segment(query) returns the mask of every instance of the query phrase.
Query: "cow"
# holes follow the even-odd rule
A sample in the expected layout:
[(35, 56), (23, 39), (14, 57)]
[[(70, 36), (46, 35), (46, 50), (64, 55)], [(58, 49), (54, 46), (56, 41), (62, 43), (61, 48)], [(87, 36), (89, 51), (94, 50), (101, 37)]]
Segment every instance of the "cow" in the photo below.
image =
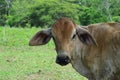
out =
[(64, 66), (70, 63), (71, 63), (74, 69), (89, 80), (120, 80), (120, 23), (115, 22), (107, 23), (101, 23), (91, 24), (87, 26), (80, 26), (74, 23), (70, 18), (63, 17), (56, 20), (56, 21), (50, 28), (43, 30), (40, 31), (35, 34), (29, 42), (29, 45), (32, 46), (37, 46), (47, 44), (50, 40), (52, 38), (55, 44), (55, 48), (57, 55), (56, 59), (56, 63), (62, 66)]

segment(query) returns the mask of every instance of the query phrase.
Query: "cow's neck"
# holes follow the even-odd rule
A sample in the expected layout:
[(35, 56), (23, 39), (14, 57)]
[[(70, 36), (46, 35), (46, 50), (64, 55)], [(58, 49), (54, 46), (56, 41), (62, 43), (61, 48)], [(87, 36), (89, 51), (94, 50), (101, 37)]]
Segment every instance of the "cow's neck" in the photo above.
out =
[[(82, 51), (86, 51), (83, 49), (85, 49), (85, 45), (84, 47), (83, 44), (77, 39), (76, 43), (74, 44), (76, 44), (75, 49), (74, 51), (76, 52), (73, 52), (72, 60), (71, 63), (74, 69), (82, 75), (90, 79), (91, 77), (92, 79), (92, 75), (87, 67), (84, 63), (84, 58), (85, 52)], [(80, 47), (83, 46), (82, 48)], [(81, 45), (78, 45), (79, 44)]]

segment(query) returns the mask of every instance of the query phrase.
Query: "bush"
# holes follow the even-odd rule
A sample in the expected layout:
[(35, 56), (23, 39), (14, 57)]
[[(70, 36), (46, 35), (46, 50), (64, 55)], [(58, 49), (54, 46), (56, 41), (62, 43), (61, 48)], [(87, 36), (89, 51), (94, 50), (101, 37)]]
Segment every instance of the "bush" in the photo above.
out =
[(0, 0), (0, 25), (3, 25), (1, 26), (5, 25), (5, 23), (6, 17), (5, 19), (6, 11), (6, 4), (4, 0)]
[(94, 8), (90, 7), (90, 8), (83, 6), (82, 6), (79, 18), (79, 20), (81, 23), (81, 25), (87, 25), (92, 23), (105, 22), (107, 21), (107, 18), (100, 14), (101, 13), (97, 11), (99, 10), (95, 10)]
[(76, 9), (80, 7), (79, 6), (74, 4), (71, 4), (66, 2), (60, 3), (57, 1), (49, 1), (45, 2), (45, 1), (43, 2), (39, 5), (35, 6), (32, 10), (32, 12), (30, 15), (31, 22), (30, 20), (31, 26), (51, 26), (55, 20), (61, 17), (68, 17), (72, 19), (77, 23), (78, 23), (78, 9)]
[[(0, 10), (2, 14), (0, 17), (0, 25), (7, 24), (11, 25), (9, 26), (14, 26), (18, 27), (19, 26), (24, 27), (28, 26), (30, 27), (34, 26), (39, 27), (48, 27), (52, 25), (56, 19), (57, 19), (61, 17), (68, 17), (72, 19), (75, 23), (83, 25), (86, 25), (94, 23), (105, 22), (114, 20), (115, 21), (119, 22), (119, 17), (117, 16), (120, 16), (119, 9), (119, 4), (120, 2), (112, 1), (105, 2), (110, 5), (105, 5), (104, 2), (106, 1), (102, 0), (103, 1), (96, 0), (92, 0), (88, 2), (89, 1), (83, 0), (68, 0), (62, 1), (64, 0), (14, 0), (16, 1), (11, 1), (10, 13), (9, 15), (2, 13), (2, 11), (5, 12), (5, 8), (4, 6), (4, 10), (0, 9)], [(2, 0), (4, 3), (5, 7), (6, 5), (6, 4), (4, 0)], [(1, 5), (1, 2), (0, 3)]]
[(113, 19), (113, 21), (118, 22), (120, 22), (120, 16), (114, 16)]

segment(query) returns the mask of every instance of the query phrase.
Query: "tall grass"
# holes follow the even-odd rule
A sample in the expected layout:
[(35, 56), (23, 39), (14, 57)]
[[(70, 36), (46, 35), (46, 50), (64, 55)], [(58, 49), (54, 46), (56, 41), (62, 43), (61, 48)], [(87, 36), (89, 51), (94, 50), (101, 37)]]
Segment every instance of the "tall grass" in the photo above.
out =
[(56, 64), (55, 62), (56, 54), (54, 50), (54, 44), (52, 41), (52, 39), (47, 45), (36, 47), (32, 47), (28, 46), (28, 43), (30, 39), (36, 32), (40, 30), (39, 28), (12, 28), (6, 27), (4, 30), (4, 27), (0, 27), (0, 80), (86, 80), (85, 78), (81, 76), (74, 70), (70, 64), (64, 67), (62, 67)]

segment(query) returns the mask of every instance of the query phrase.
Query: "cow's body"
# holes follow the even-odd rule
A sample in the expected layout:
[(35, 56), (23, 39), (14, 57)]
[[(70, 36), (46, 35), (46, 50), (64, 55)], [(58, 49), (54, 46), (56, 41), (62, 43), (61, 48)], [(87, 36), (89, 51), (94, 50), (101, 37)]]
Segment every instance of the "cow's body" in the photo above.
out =
[[(88, 46), (84, 45), (78, 40), (76, 44), (82, 44), (80, 45), (76, 45), (76, 54), (74, 54), (74, 59), (73, 57), (72, 63), (73, 67), (81, 74), (84, 76), (85, 76), (92, 80), (120, 80), (120, 24), (118, 23), (102, 23), (98, 24), (90, 25), (88, 27), (84, 27), (88, 29), (95, 39), (97, 44), (97, 48), (96, 46)], [(81, 47), (82, 45), (82, 49)]]
[(49, 41), (52, 36), (53, 38), (55, 43), (56, 49), (56, 51), (58, 54), (56, 61), (57, 63), (61, 65), (65, 65), (69, 63), (71, 63), (74, 68), (75, 69), (82, 75), (86, 77), (90, 80), (120, 80), (120, 23), (103, 23), (86, 26), (81, 28), (79, 27), (69, 19), (63, 18), (62, 18), (55, 22), (55, 24), (50, 28), (52, 29), (44, 30), (39, 32), (31, 39), (30, 44), (31, 45), (33, 46), (38, 45), (45, 44)]

